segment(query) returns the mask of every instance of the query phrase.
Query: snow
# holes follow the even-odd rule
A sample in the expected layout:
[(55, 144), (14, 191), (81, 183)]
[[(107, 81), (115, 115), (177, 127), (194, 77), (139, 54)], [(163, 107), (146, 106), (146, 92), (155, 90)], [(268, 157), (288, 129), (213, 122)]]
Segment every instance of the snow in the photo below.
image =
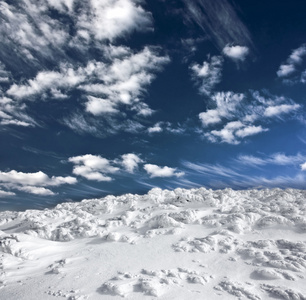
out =
[(171, 191), (155, 188), (145, 195), (108, 196), (101, 199), (84, 200), (78, 203), (62, 203), (52, 209), (38, 210), (28, 210), (24, 212), (0, 212), (0, 299), (71, 299), (173, 299), (290, 299), (306, 299), (306, 191), (290, 189), (241, 190), (181, 189)]

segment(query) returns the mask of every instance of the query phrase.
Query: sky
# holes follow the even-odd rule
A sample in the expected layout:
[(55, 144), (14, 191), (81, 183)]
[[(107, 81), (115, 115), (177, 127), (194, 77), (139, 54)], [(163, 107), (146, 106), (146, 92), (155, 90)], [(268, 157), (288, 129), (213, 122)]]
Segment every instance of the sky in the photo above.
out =
[(19, 210), (50, 207), (62, 202), (102, 197), (109, 194), (144, 193), (155, 187), (166, 189), (203, 187), (215, 189), (226, 188), (240, 189), (257, 188), (306, 188), (306, 120), (305, 116), (306, 84), (306, 36), (305, 1), (204, 0), (9, 0), (0, 2), (0, 210)]

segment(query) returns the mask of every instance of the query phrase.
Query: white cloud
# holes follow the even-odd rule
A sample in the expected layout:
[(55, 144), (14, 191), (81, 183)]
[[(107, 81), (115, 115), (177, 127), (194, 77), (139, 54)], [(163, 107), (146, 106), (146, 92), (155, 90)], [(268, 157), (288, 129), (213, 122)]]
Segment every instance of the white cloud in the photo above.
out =
[(74, 7), (75, 0), (47, 0), (48, 3), (50, 7), (51, 7), (58, 10), (59, 11), (64, 13), (65, 12), (68, 10), (70, 12), (72, 12)]
[(151, 127), (150, 127), (147, 129), (148, 133), (152, 134), (164, 132), (168, 132), (174, 134), (182, 134), (186, 131), (186, 127), (185, 126), (180, 124), (181, 123), (174, 124), (170, 122), (164, 122), (160, 121), (162, 122), (158, 122)]
[(0, 190), (0, 198), (3, 197), (7, 197), (17, 195), (13, 192), (11, 192)]
[(61, 65), (60, 71), (43, 71), (38, 73), (34, 79), (28, 80), (27, 84), (21, 85), (13, 84), (6, 93), (9, 95), (15, 97), (19, 99), (32, 96), (38, 94), (42, 93), (47, 90), (53, 88), (57, 89), (62, 88), (66, 89), (74, 87), (85, 80), (87, 71), (86, 69), (79, 68), (74, 70), (72, 66), (68, 65)]
[(238, 62), (239, 61), (244, 61), (249, 53), (249, 48), (245, 46), (233, 45), (229, 45), (228, 43), (223, 49), (223, 54), (230, 58), (234, 61)]
[[(203, 135), (210, 141), (216, 143), (221, 142), (233, 144), (239, 144), (242, 139), (254, 135), (264, 132), (269, 130), (264, 125), (268, 124), (268, 119), (275, 118), (280, 118), (280, 115), (284, 115), (294, 111), (298, 111), (301, 107), (301, 105), (295, 103), (290, 99), (280, 96), (274, 96), (267, 93), (267, 92), (263, 95), (257, 91), (250, 91), (250, 94), (236, 94), (232, 92), (219, 92), (214, 94), (211, 98), (215, 107), (199, 114), (199, 118), (206, 131)], [(220, 124), (224, 127), (220, 130)]]
[(182, 164), (187, 168), (197, 173), (204, 175), (217, 176), (230, 177), (230, 178), (234, 176), (241, 176), (241, 174), (235, 171), (231, 168), (229, 168), (219, 165), (220, 164), (215, 165), (211, 164), (195, 163), (187, 161), (183, 161)]
[(126, 154), (122, 155), (122, 161), (121, 163), (127, 172), (132, 173), (134, 173), (140, 163), (143, 163), (143, 161), (140, 157), (135, 154), (131, 153)]
[(99, 98), (91, 96), (89, 96), (87, 97), (88, 101), (86, 104), (86, 110), (94, 115), (100, 115), (106, 113), (118, 113), (118, 111), (114, 106), (115, 104), (110, 101), (111, 100)]
[(240, 45), (252, 46), (253, 45), (250, 32), (240, 19), (230, 1), (224, 0), (195, 0), (197, 1), (184, 0), (185, 6), (184, 11), (184, 15), (187, 21), (197, 24), (203, 31), (207, 35), (211, 38), (216, 46), (221, 50), (229, 43), (234, 43)]
[(257, 166), (261, 165), (265, 165), (266, 164), (266, 160), (261, 158), (250, 155), (239, 155), (237, 159), (235, 160), (238, 161), (240, 163), (247, 165)]
[(87, 155), (71, 157), (67, 160), (74, 164), (73, 170), (73, 174), (84, 177), (89, 180), (102, 181), (110, 181), (113, 179), (105, 174), (112, 174), (117, 172), (120, 169), (111, 165), (111, 161), (98, 155), (85, 154)]
[(195, 64), (191, 65), (190, 69), (191, 69), (193, 73), (192, 75), (193, 80), (198, 84), (200, 93), (205, 95), (209, 95), (217, 84), (221, 82), (222, 68), (223, 58), (220, 56), (211, 56), (213, 57), (208, 57), (208, 61), (203, 61), (203, 65)]
[(216, 107), (215, 109), (210, 109), (205, 112), (199, 113), (199, 117), (204, 127), (212, 124), (216, 124), (221, 122), (223, 118), (230, 118), (234, 116), (237, 110), (237, 106), (241, 103), (244, 98), (244, 94), (236, 94), (232, 92), (218, 92), (213, 95), (211, 99), (213, 100)]
[(27, 115), (26, 110), (27, 108), (25, 104), (21, 104), (18, 102), (6, 97), (2, 97), (1, 99), (0, 97), (0, 124), (3, 125), (14, 125), (26, 127), (33, 126), (37, 125), (36, 124), (36, 123), (31, 117)]
[(295, 66), (290, 64), (284, 64), (280, 66), (278, 71), (277, 72), (277, 76), (280, 77), (286, 77), (292, 74), (296, 71)]
[(209, 133), (206, 134), (210, 141), (214, 142), (218, 141), (225, 142), (231, 144), (238, 144), (239, 142), (236, 137), (235, 134), (236, 131), (244, 127), (244, 125), (239, 121), (234, 121), (226, 124), (223, 129), (219, 130), (213, 130)]
[(245, 126), (244, 128), (238, 129), (235, 133), (237, 137), (243, 138), (249, 136), (255, 135), (262, 132), (267, 131), (269, 130), (261, 127), (263, 126), (256, 126), (252, 125), (250, 126)]
[(306, 156), (299, 153), (295, 155), (287, 155), (283, 153), (273, 153), (273, 154), (263, 157), (258, 157), (250, 155), (241, 155), (234, 161), (236, 161), (242, 164), (249, 165), (259, 165), (266, 165), (270, 164), (275, 165), (283, 165), (281, 166), (290, 165), (299, 165), (304, 161), (306, 160)]
[(17, 189), (24, 192), (37, 195), (50, 196), (55, 195), (55, 193), (50, 190), (43, 187), (28, 186), (22, 186), (24, 187), (19, 187), (15, 188)]
[(6, 70), (6, 68), (4, 64), (0, 61), (0, 83), (7, 83), (9, 82), (11, 77), (12, 77), (12, 74)]
[[(9, 189), (14, 189), (22, 191), (28, 193), (47, 196), (48, 195), (55, 195), (50, 189), (44, 187), (54, 187), (59, 186), (65, 184), (74, 184), (77, 182), (76, 178), (69, 176), (65, 177), (59, 176), (54, 176), (50, 177), (46, 174), (40, 171), (35, 173), (29, 173), (19, 172), (12, 170), (8, 172), (0, 172), (0, 185), (4, 186)], [(10, 194), (13, 195), (14, 193)]]
[(149, 133), (159, 133), (163, 131), (163, 128), (161, 127), (162, 123), (160, 122), (156, 123), (153, 127), (149, 127), (148, 130)]
[(147, 117), (152, 115), (152, 114), (156, 112), (150, 108), (147, 104), (142, 102), (139, 102), (134, 105), (133, 104), (132, 110), (137, 112), (137, 115)]
[[(3, 17), (0, 26), (0, 33), (3, 39), (0, 54), (0, 58), (5, 60), (9, 70), (24, 67), (31, 70), (32, 77), (14, 81), (6, 92), (6, 96), (19, 101), (20, 106), (29, 100), (65, 99), (70, 97), (71, 91), (77, 89), (81, 91), (78, 101), (86, 112), (94, 116), (120, 113), (122, 105), (139, 116), (150, 116), (155, 112), (143, 100), (147, 87), (154, 80), (156, 72), (160, 71), (165, 64), (169, 62), (169, 57), (157, 54), (162, 50), (157, 47), (146, 47), (142, 50), (135, 52), (125, 46), (109, 44), (120, 38), (126, 38), (135, 31), (145, 31), (152, 30), (153, 21), (152, 14), (142, 7), (143, 2), (136, 0), (90, 0), (85, 2), (72, 0), (43, 0), (38, 4), (33, 0), (20, 0), (10, 5), (4, 2), (0, 2), (0, 12)], [(7, 125), (33, 126), (37, 123), (15, 118), (5, 118), (0, 124)], [(4, 67), (0, 62), (0, 82), (10, 83), (10, 74)], [(62, 17), (50, 13), (50, 9), (57, 10)], [(98, 126), (97, 130), (101, 130), (98, 122), (91, 122), (91, 127)], [(14, 59), (8, 59), (6, 53), (14, 53)], [(64, 117), (67, 124), (72, 129), (76, 127)], [(99, 62), (93, 59), (97, 51), (99, 51)], [(78, 131), (87, 126), (79, 123)], [(85, 103), (80, 103), (82, 99), (87, 99)], [(71, 55), (72, 50), (75, 55)], [(52, 69), (47, 68), (52, 65)]]
[(265, 109), (264, 114), (266, 117), (270, 117), (277, 116), (281, 114), (288, 113), (292, 111), (298, 110), (301, 106), (298, 104), (283, 104), (275, 106), (270, 106)]
[(99, 125), (94, 122), (89, 122), (86, 117), (83, 114), (79, 113), (74, 113), (68, 117), (64, 118), (62, 122), (65, 125), (74, 131), (80, 134), (90, 133), (91, 134), (97, 136), (105, 136), (101, 134), (103, 133), (104, 134), (105, 133), (98, 130)]
[[(120, 104), (123, 108), (136, 112), (136, 115), (145, 116), (149, 116), (154, 112), (147, 104), (142, 101), (142, 96), (145, 94), (147, 85), (150, 84), (155, 77), (154, 73), (160, 70), (169, 61), (169, 57), (159, 56), (155, 49), (147, 47), (137, 53), (133, 53), (131, 49), (125, 47), (121, 53), (120, 58), (113, 59), (112, 62), (105, 62), (89, 61), (85, 67), (74, 67), (69, 64), (61, 64), (59, 71), (47, 71), (39, 72), (35, 78), (28, 80), (24, 85), (13, 84), (7, 92), (7, 94), (18, 99), (26, 101), (30, 98), (36, 96), (44, 97), (48, 99), (53, 96), (58, 99), (63, 99), (67, 98), (67, 93), (72, 89), (78, 89), (84, 91), (87, 95), (84, 105), (86, 111), (92, 116), (121, 114)], [(99, 120), (95, 121), (89, 121), (87, 117), (81, 115), (81, 118), (64, 118), (63, 123), (75, 131), (83, 133), (88, 132), (96, 135), (101, 129), (105, 130), (105, 122), (110, 122), (107, 127), (113, 127), (112, 130), (107, 130), (107, 134), (118, 132), (112, 125), (113, 120), (106, 119), (101, 123)], [(117, 126), (118, 131), (125, 128)], [(13, 122), (4, 121), (3, 123), (9, 124)], [(19, 123), (19, 125), (27, 125), (24, 123)], [(125, 127), (126, 131), (131, 127)], [(112, 46), (113, 51), (116, 47)], [(25, 122), (27, 120), (19, 120)]]
[(302, 171), (306, 171), (306, 162), (300, 165)]
[(306, 55), (306, 44), (303, 44), (298, 48), (292, 51), (291, 55), (287, 58), (286, 63), (281, 64), (278, 71), (277, 72), (277, 76), (281, 78), (284, 78), (289, 77), (295, 73), (299, 70), (299, 66), (303, 61), (303, 59)]
[(50, 177), (46, 174), (41, 171), (39, 171), (35, 173), (28, 173), (18, 172), (14, 170), (12, 170), (8, 172), (4, 172), (0, 171), (0, 182), (6, 183), (10, 183), (25, 186), (23, 185), (36, 186), (58, 186), (64, 184), (74, 184), (78, 181), (73, 177), (68, 176), (66, 177), (58, 176), (54, 176)]
[(78, 17), (77, 26), (80, 31), (87, 31), (94, 35), (95, 39), (100, 40), (111, 40), (128, 34), (133, 31), (145, 31), (151, 29), (152, 21), (151, 13), (145, 11), (142, 7), (137, 4), (138, 1), (126, 0), (106, 0), (102, 1), (96, 0), (90, 0), (86, 11)]
[[(126, 37), (134, 31), (143, 31), (152, 30), (152, 15), (140, 6), (141, 1), (127, 0), (92, 0), (84, 2), (78, 1), (76, 6), (74, 0), (50, 0), (40, 1), (38, 6), (36, 0), (21, 0), (11, 5), (4, 2), (0, 2), (0, 9), (2, 16), (2, 21), (0, 25), (0, 30), (2, 38), (5, 42), (6, 51), (14, 50), (20, 62), (28, 60), (39, 66), (39, 61), (47, 60), (55, 61), (59, 58), (65, 58), (67, 55), (64, 50), (74, 47), (77, 51), (88, 50), (89, 45), (99, 45), (107, 40), (112, 40), (122, 37)], [(62, 22), (62, 18), (57, 18), (50, 14), (50, 9), (56, 9), (70, 22)], [(75, 28), (72, 34), (71, 28)]]
[(261, 127), (262, 126), (247, 125), (243, 123), (240, 121), (233, 121), (228, 123), (220, 130), (213, 130), (210, 132), (205, 134), (206, 137), (212, 142), (220, 142), (232, 144), (238, 144), (240, 143), (240, 139), (249, 136), (255, 135), (262, 132), (269, 130)]
[(151, 164), (145, 164), (144, 167), (145, 171), (149, 174), (151, 178), (158, 177), (174, 177), (172, 176), (180, 177), (184, 175), (184, 172), (176, 172), (177, 169), (168, 167), (167, 166), (161, 167), (157, 165)]
[(12, 5), (10, 5), (2, 1), (0, 4), (0, 9), (2, 16), (2, 20), (0, 28), (3, 43), (2, 46), (6, 51), (14, 50), (16, 61), (7, 62), (12, 65), (19, 62), (31, 61), (35, 65), (39, 65), (39, 59), (41, 58), (49, 60), (53, 60), (53, 54), (55, 57), (55, 52), (60, 58), (64, 52), (60, 49), (70, 39), (69, 30), (67, 24), (62, 23), (58, 20), (51, 18), (46, 3), (41, 1), (39, 6), (36, 1), (26, 0), (22, 0)]

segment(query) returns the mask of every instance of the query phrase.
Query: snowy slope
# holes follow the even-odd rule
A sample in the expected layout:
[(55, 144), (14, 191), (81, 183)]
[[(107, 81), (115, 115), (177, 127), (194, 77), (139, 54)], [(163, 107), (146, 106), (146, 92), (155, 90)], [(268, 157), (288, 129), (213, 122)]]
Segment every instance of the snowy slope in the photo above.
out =
[(129, 194), (117, 197), (111, 196), (101, 199), (85, 200), (79, 203), (66, 203), (58, 205), (53, 209), (0, 213), (0, 299), (71, 299), (165, 299), (295, 299), (306, 299), (306, 192), (292, 189), (254, 190), (235, 191), (228, 189), (215, 191), (202, 188), (190, 190), (178, 189), (172, 191), (154, 189), (142, 196)]

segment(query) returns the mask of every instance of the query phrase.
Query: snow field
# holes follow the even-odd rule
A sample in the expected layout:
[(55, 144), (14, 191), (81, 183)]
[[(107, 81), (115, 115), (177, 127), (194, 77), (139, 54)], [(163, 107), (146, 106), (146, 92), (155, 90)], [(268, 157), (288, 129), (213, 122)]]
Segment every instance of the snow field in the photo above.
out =
[(286, 190), (275, 189), (234, 191), (230, 189), (213, 191), (204, 188), (187, 190), (181, 189), (170, 191), (155, 188), (145, 195), (108, 196), (101, 199), (84, 200), (79, 203), (63, 203), (52, 209), (0, 213), (0, 299), (24, 299), (28, 300), (65, 298), (70, 299), (175, 299), (286, 299), (293, 300), (306, 299), (306, 237), (306, 191), (290, 189)]

